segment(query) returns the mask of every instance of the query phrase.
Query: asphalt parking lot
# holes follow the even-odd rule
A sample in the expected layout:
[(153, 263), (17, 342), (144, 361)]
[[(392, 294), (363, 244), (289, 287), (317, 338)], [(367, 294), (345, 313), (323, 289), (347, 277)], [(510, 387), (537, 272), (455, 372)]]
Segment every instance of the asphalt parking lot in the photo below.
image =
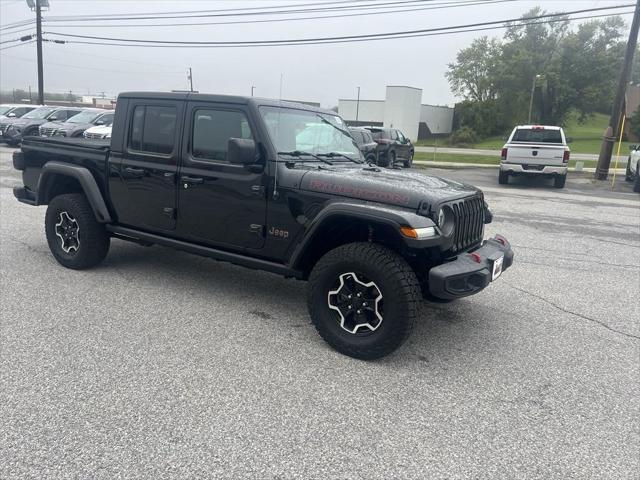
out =
[(0, 350), (0, 479), (93, 478), (420, 479), (453, 478), (638, 479), (640, 435), (640, 304), (640, 196), (622, 181), (615, 192), (585, 176), (571, 175), (564, 190), (555, 190), (550, 183), (522, 181), (499, 187), (495, 169), (438, 170), (433, 172), (482, 186), (495, 217), (486, 234), (503, 233), (514, 245), (516, 264), (482, 294), (447, 305), (424, 304), (422, 319), (404, 348), (379, 362), (362, 362), (338, 354), (325, 345), (310, 324), (305, 305), (305, 284), (158, 247), (146, 248), (115, 240), (106, 261), (97, 269), (78, 272), (61, 268), (49, 253), (44, 234), (44, 210), (15, 202), (10, 189), (20, 178), (11, 168), (10, 149), (0, 147), (0, 277), (1, 299)]

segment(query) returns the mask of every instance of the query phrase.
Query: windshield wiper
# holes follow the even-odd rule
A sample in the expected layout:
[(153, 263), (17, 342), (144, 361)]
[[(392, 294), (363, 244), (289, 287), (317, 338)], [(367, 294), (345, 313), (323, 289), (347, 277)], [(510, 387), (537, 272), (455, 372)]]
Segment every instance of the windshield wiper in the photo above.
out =
[(326, 159), (312, 153), (303, 151), (295, 150), (291, 151), (277, 152), (278, 155), (283, 155), (295, 157), (309, 156), (321, 162), (331, 165), (333, 165), (333, 163)]
[(316, 115), (322, 122), (327, 124), (331, 126), (348, 137), (352, 138), (351, 134), (347, 131), (333, 124), (333, 123), (329, 121), (321, 115), (320, 114), (316, 114)]
[(322, 154), (318, 154), (318, 156), (333, 158), (338, 157), (345, 158), (355, 163), (359, 164), (364, 163), (360, 161), (345, 154), (344, 154), (337, 152), (328, 152), (330, 153)]

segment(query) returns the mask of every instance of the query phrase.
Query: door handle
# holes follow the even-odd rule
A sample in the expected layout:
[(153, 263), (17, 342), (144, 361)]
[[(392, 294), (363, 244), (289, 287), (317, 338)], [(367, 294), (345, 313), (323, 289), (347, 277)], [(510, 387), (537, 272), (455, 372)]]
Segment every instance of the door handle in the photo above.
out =
[(128, 167), (125, 167), (124, 171), (129, 174), (138, 176), (142, 176), (145, 174), (145, 170), (144, 169), (140, 169)]
[(182, 176), (181, 179), (182, 182), (190, 184), (200, 184), (204, 183), (204, 179), (199, 177), (196, 177)]

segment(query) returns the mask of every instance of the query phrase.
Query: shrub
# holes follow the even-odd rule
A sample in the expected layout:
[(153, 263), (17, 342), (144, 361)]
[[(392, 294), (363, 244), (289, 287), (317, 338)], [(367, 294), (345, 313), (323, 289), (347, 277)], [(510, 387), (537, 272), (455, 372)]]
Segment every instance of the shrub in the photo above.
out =
[(462, 146), (471, 145), (477, 143), (478, 139), (478, 135), (471, 127), (463, 126), (452, 133), (450, 137), (450, 144), (454, 146)]

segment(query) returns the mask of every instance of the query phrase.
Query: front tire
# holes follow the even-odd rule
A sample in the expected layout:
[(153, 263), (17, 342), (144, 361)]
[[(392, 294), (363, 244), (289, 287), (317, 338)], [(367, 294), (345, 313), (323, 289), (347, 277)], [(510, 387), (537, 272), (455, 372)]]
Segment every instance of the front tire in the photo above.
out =
[(405, 168), (410, 168), (412, 167), (414, 152), (410, 152), (409, 155), (408, 159), (404, 161), (404, 164), (403, 164)]
[(45, 219), (45, 231), (50, 250), (56, 260), (65, 267), (78, 270), (91, 268), (104, 260), (108, 252), (110, 244), (110, 238), (103, 224), (98, 222), (84, 194), (75, 193), (59, 195), (52, 199), (48, 206)]
[(356, 358), (368, 360), (384, 357), (402, 345), (408, 336), (418, 315), (420, 303), (420, 287), (415, 273), (402, 257), (388, 248), (372, 243), (349, 243), (330, 251), (319, 260), (310, 275), (307, 301), (311, 319), (317, 331), (327, 343), (340, 353)]

